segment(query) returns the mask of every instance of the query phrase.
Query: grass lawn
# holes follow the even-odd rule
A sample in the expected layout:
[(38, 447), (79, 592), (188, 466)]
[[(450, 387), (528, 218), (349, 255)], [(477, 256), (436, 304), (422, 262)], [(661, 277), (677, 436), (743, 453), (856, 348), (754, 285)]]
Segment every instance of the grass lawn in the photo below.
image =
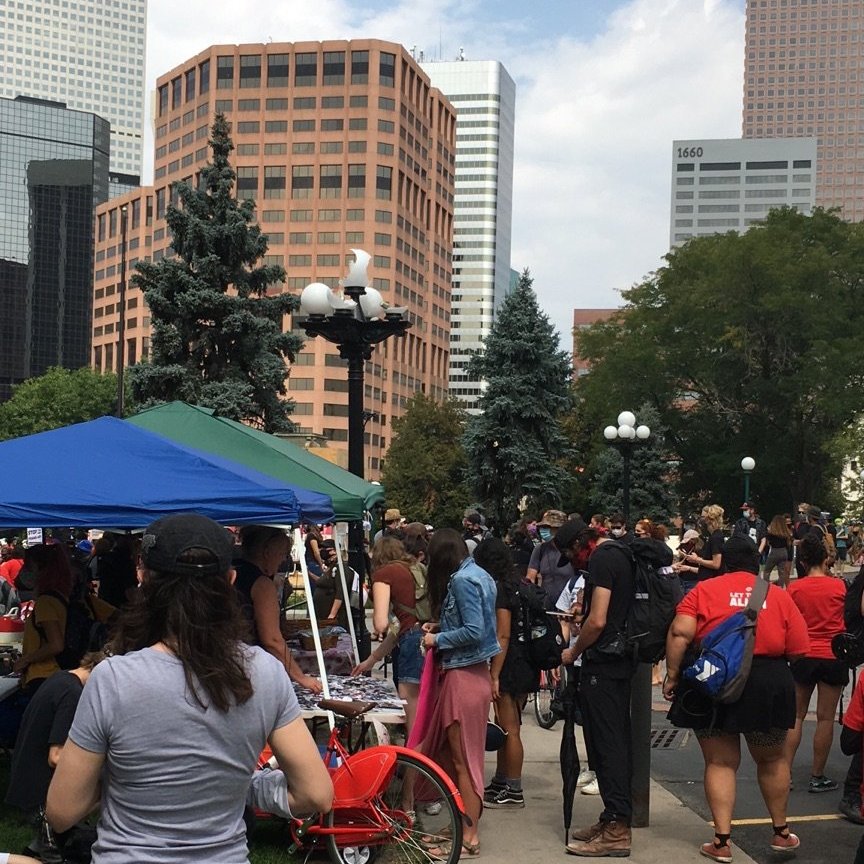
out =
[[(291, 842), (286, 823), (277, 820), (258, 821), (251, 843), (250, 856), (250, 864), (289, 864), (303, 860), (301, 857), (289, 855), (286, 851)], [(0, 804), (0, 852), (21, 852), (30, 840), (32, 835), (30, 826), (22, 823), (17, 816), (17, 810)], [(8, 753), (0, 752), (0, 801), (5, 795), (9, 778), (10, 757)], [(325, 860), (319, 856), (317, 860)]]

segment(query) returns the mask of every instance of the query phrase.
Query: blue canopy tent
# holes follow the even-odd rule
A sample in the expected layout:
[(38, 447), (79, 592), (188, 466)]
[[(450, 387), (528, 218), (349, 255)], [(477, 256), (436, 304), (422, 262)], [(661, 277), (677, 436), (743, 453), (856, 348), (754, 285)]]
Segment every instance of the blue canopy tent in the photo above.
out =
[(7, 527), (83, 527), (142, 528), (157, 518), (174, 513), (195, 512), (227, 525), (264, 523), (285, 524), (306, 520), (326, 523), (334, 517), (329, 496), (296, 488), (222, 457), (189, 448), (115, 418), (103, 418), (0, 443), (0, 525)]

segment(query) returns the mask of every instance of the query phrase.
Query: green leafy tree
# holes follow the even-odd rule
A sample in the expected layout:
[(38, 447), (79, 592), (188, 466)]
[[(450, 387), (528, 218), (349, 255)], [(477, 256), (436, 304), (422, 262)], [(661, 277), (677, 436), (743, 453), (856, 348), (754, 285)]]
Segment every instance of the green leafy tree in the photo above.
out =
[[(665, 431), (661, 426), (658, 412), (650, 406), (644, 404), (636, 413), (638, 423), (647, 425), (652, 431), (648, 440), (635, 442), (631, 445), (630, 476), (630, 528), (638, 519), (647, 518), (657, 522), (667, 522), (678, 506), (674, 488), (674, 467), (669, 465)], [(598, 453), (593, 463), (592, 485), (590, 495), (591, 509), (608, 515), (623, 512), (623, 473), (624, 461), (620, 448), (606, 445)]]
[(465, 440), (469, 469), (469, 484), (497, 526), (504, 527), (517, 518), (523, 504), (534, 513), (548, 506), (559, 506), (571, 479), (560, 463), (567, 455), (568, 445), (561, 429), (561, 419), (571, 406), (570, 378), (572, 370), (569, 353), (559, 349), (559, 338), (548, 318), (539, 307), (528, 270), (522, 274), (516, 288), (501, 305), (483, 351), (471, 357), (468, 375), (487, 381), (479, 406), (482, 413), (469, 420)]
[(467, 463), (462, 443), (465, 415), (458, 403), (452, 400), (440, 403), (422, 393), (418, 393), (409, 401), (405, 414), (400, 418), (393, 420), (393, 435), (383, 467), (382, 481), (387, 491), (388, 505), (397, 507), (408, 518), (442, 527), (460, 527), (464, 510), (471, 500), (465, 481)]
[(282, 293), (268, 294), (268, 287), (284, 283), (285, 271), (278, 265), (258, 265), (267, 250), (266, 238), (254, 222), (254, 203), (233, 197), (236, 175), (228, 160), (233, 147), (224, 115), (217, 114), (212, 127), (212, 162), (201, 172), (202, 189), (181, 181), (173, 186), (182, 207), (169, 206), (166, 216), (174, 254), (156, 263), (139, 263), (132, 282), (142, 289), (151, 314), (153, 329), (150, 361), (130, 368), (130, 385), (136, 400), (144, 406), (177, 399), (214, 408), (223, 416), (251, 423), (269, 432), (291, 431), (290, 412), (294, 404), (285, 398), (286, 359), (292, 361), (302, 342), (296, 335), (283, 332), (283, 316), (298, 307), (297, 297)]
[(864, 369), (861, 364), (860, 333), (864, 307), (864, 226), (841, 221), (834, 213), (817, 210), (809, 217), (787, 208), (770, 212), (764, 222), (742, 235), (734, 233), (697, 238), (668, 254), (666, 267), (623, 294), (628, 304), (615, 319), (580, 333), (580, 353), (591, 362), (591, 373), (579, 381), (579, 397), (595, 416), (615, 417), (621, 405), (652, 404), (667, 432), (667, 445), (679, 461), (680, 489), (686, 506), (694, 507), (713, 499), (735, 512), (743, 493), (740, 458), (752, 455), (757, 467), (751, 479), (752, 494), (766, 516), (787, 510), (796, 501), (810, 501), (829, 509), (836, 493), (839, 459), (828, 444), (864, 407)]
[(0, 405), (0, 440), (4, 440), (45, 431), (113, 414), (116, 406), (117, 380), (113, 373), (101, 374), (88, 368), (73, 370), (56, 367), (50, 369), (40, 376), (26, 380), (15, 387), (11, 398)]

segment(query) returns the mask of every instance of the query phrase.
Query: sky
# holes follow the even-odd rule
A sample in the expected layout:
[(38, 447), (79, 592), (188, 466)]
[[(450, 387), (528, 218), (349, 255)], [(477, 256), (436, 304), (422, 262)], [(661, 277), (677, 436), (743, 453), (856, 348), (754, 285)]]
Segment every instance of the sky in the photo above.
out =
[[(390, 40), (424, 52), (426, 59), (455, 60), (461, 48), (467, 60), (500, 60), (517, 84), (512, 251), (512, 268), (530, 270), (540, 304), (561, 335), (561, 347), (571, 350), (572, 309), (620, 306), (620, 293), (663, 265), (669, 242), (669, 206), (673, 139), (740, 138), (744, 50), (744, 0), (449, 0), (181, 0), (148, 0), (147, 90), (154, 90), (156, 78), (213, 44), (363, 38)], [(149, 152), (144, 180), (153, 177)], [(144, 147), (152, 151), (152, 133)]]

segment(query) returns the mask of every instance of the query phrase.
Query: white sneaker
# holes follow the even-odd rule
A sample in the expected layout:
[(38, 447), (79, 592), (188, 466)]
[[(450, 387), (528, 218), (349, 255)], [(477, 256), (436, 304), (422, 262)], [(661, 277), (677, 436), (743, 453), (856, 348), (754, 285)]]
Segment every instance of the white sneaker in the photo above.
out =
[(581, 788), (581, 794), (588, 795), (599, 795), (600, 793), (598, 782), (597, 782), (596, 778)]
[(595, 772), (590, 770), (587, 768), (582, 768), (579, 773), (577, 781), (577, 788), (581, 788), (596, 780), (596, 776)]

